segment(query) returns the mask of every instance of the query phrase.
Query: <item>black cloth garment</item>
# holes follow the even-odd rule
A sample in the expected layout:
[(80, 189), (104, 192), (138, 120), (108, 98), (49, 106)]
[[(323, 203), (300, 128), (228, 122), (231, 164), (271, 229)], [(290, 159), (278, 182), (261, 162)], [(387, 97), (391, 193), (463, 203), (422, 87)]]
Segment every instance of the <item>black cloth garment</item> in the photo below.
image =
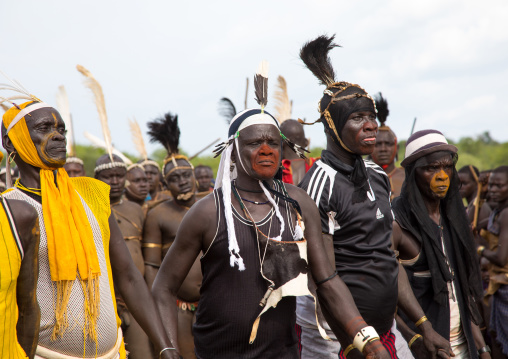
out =
[[(200, 261), (203, 275), (200, 299), (193, 331), (197, 358), (202, 359), (218, 358), (223, 359), (252, 358), (295, 359), (299, 357), (295, 327), (296, 321), (296, 297), (283, 297), (276, 307), (268, 309), (261, 317), (256, 339), (252, 344), (248, 344), (253, 323), (262, 309), (259, 304), (270, 284), (260, 275), (260, 256), (254, 227), (233, 208), (233, 216), (236, 235), (246, 270), (240, 272), (237, 267), (230, 267), (227, 228), (224, 211), (222, 188), (214, 191), (218, 222), (218, 229), (214, 240)], [(292, 232), (295, 225), (290, 214), (295, 212), (288, 203), (277, 199), (281, 213), (286, 222), (282, 241), (294, 242)], [(267, 235), (271, 224), (270, 237), (279, 235), (280, 223), (272, 210), (264, 219), (257, 223), (258, 228)], [(290, 277), (307, 268), (301, 268), (301, 262), (295, 262), (294, 268), (287, 267)], [(259, 235), (262, 252), (265, 247), (266, 239)], [(282, 257), (277, 257), (280, 253), (275, 252), (276, 260), (283, 261)], [(281, 278), (273, 278), (278, 286)], [(264, 263), (265, 272), (270, 272), (271, 268), (266, 267)], [(264, 261), (270, 261), (268, 257)]]
[[(434, 300), (441, 305), (446, 305), (448, 298), (448, 288), (447, 283), (452, 279), (440, 241), (434, 234), (435, 224), (429, 216), (421, 194), (417, 186), (415, 176), (415, 165), (406, 167), (406, 177), (400, 196), (393, 201), (392, 206), (396, 220), (401, 226), (409, 231), (420, 243), (425, 252), (431, 276), (434, 295)], [(464, 292), (466, 304), (470, 315), (475, 324), (479, 324), (482, 320), (477, 307), (477, 302), (482, 298), (481, 277), (472, 233), (459, 192), (458, 175), (454, 168), (447, 196), (441, 201), (441, 218), (449, 223), (450, 241), (456, 256), (462, 259), (457, 262), (456, 275)]]
[[(404, 266), (411, 286), (416, 297), (426, 316), (432, 324), (433, 329), (445, 339), (450, 340), (450, 303), (448, 299), (443, 305), (435, 301), (431, 275), (429, 268), (428, 259), (424, 248), (422, 248), (417, 261), (413, 264)], [(478, 357), (471, 326), (471, 316), (467, 307), (466, 295), (467, 291), (465, 292), (457, 275), (458, 260), (456, 251), (451, 242), (451, 238), (449, 221), (446, 218), (443, 222), (443, 240), (448, 260), (452, 269), (452, 274), (455, 290), (452, 296), (458, 303), (462, 330), (467, 342), (470, 356), (471, 359), (476, 359)], [(414, 332), (419, 332), (415, 325), (403, 312), (399, 311), (399, 315)], [(441, 242), (441, 232), (438, 225), (435, 225), (432, 230), (437, 241)], [(401, 228), (412, 233), (409, 229), (402, 226)], [(396, 221), (401, 225), (396, 214)]]
[[(361, 96), (345, 100), (341, 100), (330, 105), (329, 112), (336, 128), (338, 135), (342, 137), (341, 133), (350, 115), (356, 112), (362, 112), (366, 111), (376, 113), (374, 101), (367, 97)], [(352, 198), (351, 199), (353, 204), (365, 201), (367, 198), (366, 194), (369, 189), (368, 177), (361, 155), (355, 155), (355, 163), (350, 174), (350, 180), (354, 185)], [(357, 86), (346, 83), (340, 83), (348, 87), (337, 96), (337, 98), (355, 94), (367, 94), (366, 91)], [(343, 147), (325, 118), (323, 114), (320, 119), (324, 126), (326, 131), (338, 146)], [(320, 102), (320, 111), (323, 112), (332, 100), (332, 96), (325, 92)], [(331, 87), (327, 88), (335, 94), (338, 88)]]
[(392, 215), (389, 196), (390, 190), (389, 180), (383, 169), (370, 161), (361, 162), (367, 175), (369, 190), (365, 196), (369, 199), (364, 202), (353, 204), (352, 197), (356, 186), (351, 179), (354, 167), (344, 164), (328, 151), (324, 150), (321, 159), (315, 162), (300, 184), (317, 204), (321, 218), (322, 231), (333, 236), (335, 260), (338, 274), (348, 287), (360, 312), (367, 324), (373, 326), (379, 334), (386, 333), (392, 326), (397, 301), (398, 283), (398, 264), (391, 248)]

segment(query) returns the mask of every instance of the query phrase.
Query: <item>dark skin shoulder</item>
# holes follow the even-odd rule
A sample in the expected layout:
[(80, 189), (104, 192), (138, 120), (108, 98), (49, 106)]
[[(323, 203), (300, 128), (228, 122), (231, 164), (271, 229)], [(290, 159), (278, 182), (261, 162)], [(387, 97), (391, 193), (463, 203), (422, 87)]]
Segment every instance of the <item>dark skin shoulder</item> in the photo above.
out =
[(36, 294), (39, 266), (38, 261), (39, 239), (39, 224), (37, 212), (32, 206), (25, 202), (16, 200), (7, 200), (8, 204), (13, 215), (15, 224), (22, 243), (24, 254), (17, 283), (16, 296), (19, 314), (17, 326), (17, 331), (18, 341), (27, 355), (31, 358), (35, 355), (39, 334), (40, 312)]

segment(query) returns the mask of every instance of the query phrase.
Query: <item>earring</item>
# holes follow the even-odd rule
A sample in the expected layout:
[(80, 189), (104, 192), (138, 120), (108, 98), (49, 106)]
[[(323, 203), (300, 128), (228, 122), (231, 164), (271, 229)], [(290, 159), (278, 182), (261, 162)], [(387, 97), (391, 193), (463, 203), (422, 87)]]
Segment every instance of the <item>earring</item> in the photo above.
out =
[(11, 163), (13, 162), (16, 154), (16, 152), (14, 151), (10, 153), (8, 157), (8, 162)]

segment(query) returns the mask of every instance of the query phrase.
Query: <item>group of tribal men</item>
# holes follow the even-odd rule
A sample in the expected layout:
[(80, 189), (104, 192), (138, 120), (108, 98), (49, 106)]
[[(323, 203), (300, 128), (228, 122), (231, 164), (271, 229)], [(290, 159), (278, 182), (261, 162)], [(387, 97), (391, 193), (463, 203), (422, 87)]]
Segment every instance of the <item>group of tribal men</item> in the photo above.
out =
[[(385, 123), (389, 108), (381, 95), (376, 100), (358, 85), (337, 80), (327, 53), (335, 47), (334, 37), (321, 36), (303, 45), (299, 56), (325, 88), (318, 107), (327, 141), (319, 159), (305, 158), (307, 143), (301, 122), (285, 118), (281, 124), (265, 110), (267, 78), (263, 71), (255, 75), (257, 108), (244, 110), (231, 118), (227, 140), (216, 148), (221, 160), (213, 188), (209, 188), (213, 174), (206, 167), (194, 168), (186, 157), (178, 153), (177, 117), (169, 114), (148, 124), (150, 137), (164, 145), (168, 153), (161, 171), (158, 163), (147, 159), (129, 166), (111, 152), (97, 159), (93, 178), (84, 177), (82, 160), (66, 157), (65, 125), (57, 110), (32, 95), (29, 101), (11, 106), (2, 117), (2, 144), (19, 172), (19, 179), (1, 195), (0, 310), (2, 317), (0, 352), (2, 358), (195, 358), (450, 358), (493, 358), (508, 356), (508, 265), (508, 220), (508, 166), (495, 169), (487, 179), (471, 166), (456, 172), (457, 150), (438, 130), (420, 130), (408, 138), (402, 168), (396, 168), (397, 138)], [(490, 335), (481, 332), (490, 320)], [(488, 273), (482, 281), (480, 262)], [(466, 211), (461, 197), (469, 203)], [(488, 287), (484, 298), (482, 283)]]

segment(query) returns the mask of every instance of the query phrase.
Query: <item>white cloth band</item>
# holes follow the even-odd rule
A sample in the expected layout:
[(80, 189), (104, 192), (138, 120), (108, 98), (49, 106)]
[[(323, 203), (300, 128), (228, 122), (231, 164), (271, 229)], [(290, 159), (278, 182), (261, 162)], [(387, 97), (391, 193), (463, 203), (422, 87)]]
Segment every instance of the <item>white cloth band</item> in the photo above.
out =
[(6, 130), (6, 134), (10, 133), (9, 132), (17, 122), (23, 118), (28, 114), (36, 110), (44, 108), (52, 108), (52, 106), (42, 102), (38, 103), (36, 103), (32, 105), (26, 107), (19, 112), (9, 125)]
[(278, 127), (275, 120), (269, 115), (265, 113), (260, 113), (251, 116), (244, 120), (240, 125), (238, 129), (239, 132), (243, 129), (252, 125), (256, 125), (269, 124), (274, 126), (278, 128)]
[(80, 158), (76, 157), (68, 157), (66, 160), (66, 164), (69, 164), (73, 163), (78, 164), (83, 166), (84, 164), (84, 163)]
[(434, 133), (430, 133), (412, 141), (406, 145), (405, 158), (407, 158), (424, 146), (433, 143), (437, 143), (448, 144), (447, 140), (442, 134)]
[[(78, 357), (69, 356), (49, 349), (38, 345), (36, 349), (35, 359), (81, 359), (82, 357), (76, 358)], [(120, 357), (119, 351), (122, 344), (123, 335), (120, 327), (118, 329), (117, 339), (114, 347), (107, 353), (101, 356), (94, 358), (99, 359), (119, 359)]]
[(362, 328), (355, 336), (353, 342), (353, 346), (357, 349), (363, 354), (363, 350), (368, 342), (373, 340), (374, 339), (379, 339), (379, 336), (375, 329), (371, 326), (369, 326)]

